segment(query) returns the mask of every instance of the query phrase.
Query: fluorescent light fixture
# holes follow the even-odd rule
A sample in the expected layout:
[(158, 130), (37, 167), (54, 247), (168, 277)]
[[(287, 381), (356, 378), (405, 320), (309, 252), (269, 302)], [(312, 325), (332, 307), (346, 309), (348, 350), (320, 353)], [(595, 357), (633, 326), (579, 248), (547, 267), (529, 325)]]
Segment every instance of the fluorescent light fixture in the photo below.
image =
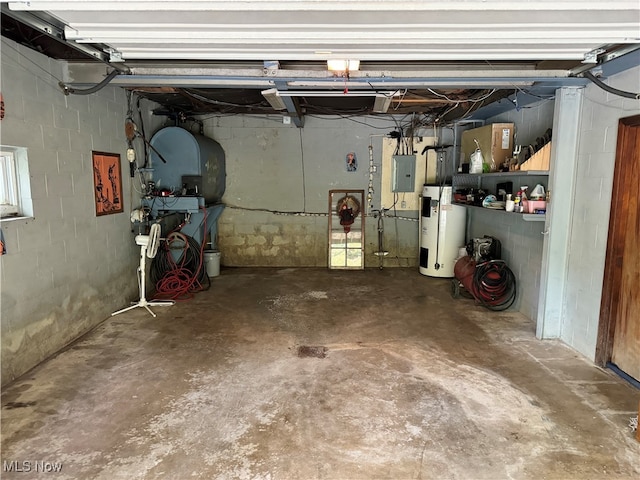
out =
[(359, 68), (360, 60), (348, 60), (332, 59), (328, 59), (327, 62), (328, 70), (336, 72), (357, 71)]
[(283, 100), (283, 97), (371, 97), (375, 97), (373, 112), (378, 113), (386, 113), (391, 105), (392, 98), (400, 95), (399, 91), (378, 92), (374, 91), (350, 91), (346, 93), (343, 91), (324, 91), (320, 90), (316, 91), (288, 90), (280, 91), (275, 88), (261, 91), (263, 96), (275, 110), (286, 110), (287, 108)]
[(350, 90), (346, 93), (341, 90), (321, 90), (313, 91), (291, 90), (286, 90), (284, 91), (277, 91), (279, 97), (285, 97), (374, 97), (381, 96), (389, 98), (400, 95), (400, 91), (377, 92), (372, 90), (368, 91), (357, 91)]
[(372, 111), (376, 113), (386, 113), (390, 107), (393, 95), (387, 96), (388, 95), (377, 94), (375, 98), (374, 106)]
[(275, 88), (270, 88), (272, 89), (264, 90), (261, 92), (263, 96), (268, 102), (275, 110), (286, 110), (287, 108), (284, 102), (281, 97), (280, 92)]

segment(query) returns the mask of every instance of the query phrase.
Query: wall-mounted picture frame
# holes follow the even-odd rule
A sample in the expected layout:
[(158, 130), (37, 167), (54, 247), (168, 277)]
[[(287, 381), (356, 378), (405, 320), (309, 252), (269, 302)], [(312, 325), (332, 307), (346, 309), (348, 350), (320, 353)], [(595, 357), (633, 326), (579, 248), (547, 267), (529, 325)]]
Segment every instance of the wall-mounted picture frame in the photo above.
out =
[(347, 153), (345, 158), (346, 162), (346, 167), (348, 172), (353, 172), (357, 171), (357, 158), (355, 152), (351, 152)]
[(119, 213), (123, 212), (122, 186), (120, 160), (120, 154), (92, 151), (92, 158), (96, 216)]

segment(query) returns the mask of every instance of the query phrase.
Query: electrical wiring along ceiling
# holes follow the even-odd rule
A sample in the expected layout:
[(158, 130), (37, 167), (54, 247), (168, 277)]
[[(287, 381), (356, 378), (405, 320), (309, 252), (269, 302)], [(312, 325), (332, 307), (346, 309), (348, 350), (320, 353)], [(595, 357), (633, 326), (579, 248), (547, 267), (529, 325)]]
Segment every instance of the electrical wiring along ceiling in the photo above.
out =
[[(470, 116), (479, 110), (509, 97), (508, 104), (532, 102), (552, 97), (559, 86), (581, 86), (588, 82), (581, 73), (609, 62), (637, 54), (640, 44), (640, 4), (635, 0), (596, 1), (592, 0), (534, 0), (523, 2), (476, 0), (437, 2), (416, 2), (400, 0), (349, 0), (337, 1), (291, 0), (216, 1), (120, 0), (98, 1), (81, 0), (51, 1), (31, 0), (2, 2), (2, 35), (49, 56), (69, 61), (68, 82), (76, 87), (95, 85), (114, 69), (119, 73), (110, 81), (160, 104), (164, 113), (187, 115), (210, 114), (282, 114), (292, 116), (299, 127), (305, 115), (356, 115), (421, 113), (430, 121), (448, 121)], [(328, 72), (326, 61), (333, 59), (360, 59), (358, 71)], [(282, 102), (274, 106), (262, 93), (272, 89)]]
[[(140, 96), (152, 99), (163, 106), (167, 112), (180, 111), (187, 115), (217, 113), (224, 114), (257, 114), (274, 113), (273, 109), (264, 99), (259, 90), (243, 89), (222, 89), (147, 87), (131, 89)], [(427, 90), (398, 90), (399, 95), (393, 99), (387, 114), (424, 113), (434, 117), (445, 117), (448, 111), (473, 111), (476, 105), (481, 105), (490, 98), (494, 100), (513, 93), (515, 89), (498, 91), (493, 89), (440, 89), (432, 93)], [(317, 115), (366, 115), (371, 113), (371, 100), (363, 97), (352, 97), (347, 94), (343, 96), (313, 97), (297, 96), (297, 103), (302, 113)]]

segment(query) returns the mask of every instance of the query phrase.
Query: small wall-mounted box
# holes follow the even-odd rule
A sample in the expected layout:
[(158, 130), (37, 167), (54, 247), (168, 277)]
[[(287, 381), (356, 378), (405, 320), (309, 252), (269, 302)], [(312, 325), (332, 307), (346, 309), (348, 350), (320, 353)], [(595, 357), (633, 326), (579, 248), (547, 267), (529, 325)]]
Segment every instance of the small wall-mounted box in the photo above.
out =
[(392, 158), (392, 192), (415, 192), (415, 175), (416, 155), (394, 155)]

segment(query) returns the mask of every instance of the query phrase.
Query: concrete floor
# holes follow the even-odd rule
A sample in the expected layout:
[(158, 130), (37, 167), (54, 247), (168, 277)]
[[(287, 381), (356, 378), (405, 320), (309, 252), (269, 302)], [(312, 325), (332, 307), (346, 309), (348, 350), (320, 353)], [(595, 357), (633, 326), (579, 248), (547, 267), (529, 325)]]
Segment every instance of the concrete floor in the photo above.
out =
[[(95, 330), (5, 389), (2, 396), (2, 478), (111, 479), (503, 479), (572, 479), (637, 478), (640, 474), (640, 446), (627, 424), (636, 412), (640, 393), (608, 371), (597, 368), (558, 341), (536, 341), (534, 324), (517, 313), (492, 313), (468, 300), (450, 298), (450, 281), (420, 276), (413, 268), (343, 272), (320, 269), (224, 269), (210, 290), (172, 307), (156, 308), (157, 319), (140, 309), (108, 319)], [(59, 474), (34, 474), (36, 468), (54, 468), (55, 461), (63, 465)], [(31, 473), (15, 472), (27, 465)]]

